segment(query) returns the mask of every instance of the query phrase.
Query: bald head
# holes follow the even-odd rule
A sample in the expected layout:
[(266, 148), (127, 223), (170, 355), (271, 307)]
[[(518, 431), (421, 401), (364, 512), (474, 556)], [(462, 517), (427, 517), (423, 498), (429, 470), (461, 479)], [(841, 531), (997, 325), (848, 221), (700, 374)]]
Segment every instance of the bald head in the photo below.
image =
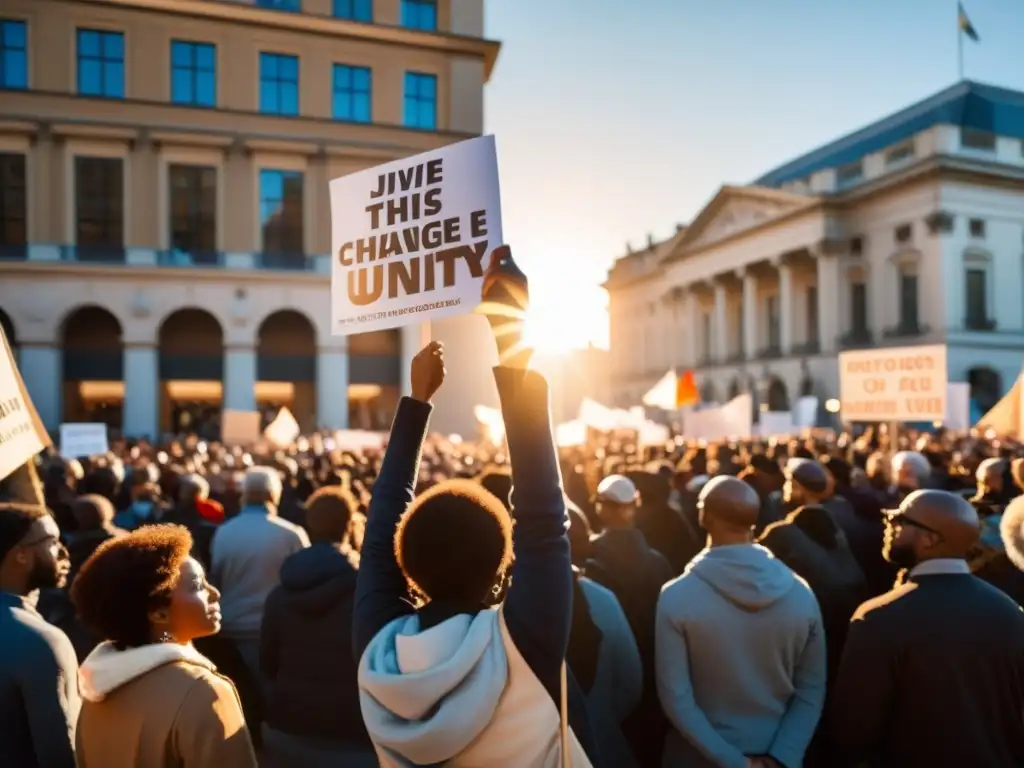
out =
[(706, 530), (710, 524), (718, 523), (735, 528), (753, 528), (756, 524), (761, 501), (754, 488), (738, 478), (730, 476), (719, 476), (713, 478), (706, 483), (700, 493), (698, 502), (702, 517), (702, 523)]
[(943, 550), (935, 556), (943, 556), (959, 558), (965, 557), (978, 540), (980, 535), (980, 522), (976, 511), (972, 504), (959, 495), (939, 490), (917, 490), (908, 495), (900, 505), (900, 512), (908, 518), (930, 529), (940, 536), (942, 540), (936, 548)]

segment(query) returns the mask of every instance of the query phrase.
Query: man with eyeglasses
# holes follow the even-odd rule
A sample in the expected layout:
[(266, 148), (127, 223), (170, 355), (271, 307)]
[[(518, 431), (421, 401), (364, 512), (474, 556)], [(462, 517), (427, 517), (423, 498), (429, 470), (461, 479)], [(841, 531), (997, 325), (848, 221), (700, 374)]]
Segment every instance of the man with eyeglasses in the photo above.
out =
[(910, 571), (904, 584), (861, 605), (853, 617), (830, 705), (834, 735), (844, 754), (873, 766), (1024, 766), (1024, 611), (1006, 595), (971, 574), (965, 558), (979, 538), (979, 519), (970, 502), (955, 494), (937, 490), (918, 490), (907, 496), (897, 510), (888, 511), (883, 555), (893, 563)]
[(46, 622), (36, 611), (31, 596), (37, 589), (63, 587), (71, 565), (57, 523), (43, 506), (18, 503), (0, 503), (0, 765), (23, 768), (70, 768), (74, 766), (74, 731), (80, 708), (77, 659), (71, 643), (62, 631)]

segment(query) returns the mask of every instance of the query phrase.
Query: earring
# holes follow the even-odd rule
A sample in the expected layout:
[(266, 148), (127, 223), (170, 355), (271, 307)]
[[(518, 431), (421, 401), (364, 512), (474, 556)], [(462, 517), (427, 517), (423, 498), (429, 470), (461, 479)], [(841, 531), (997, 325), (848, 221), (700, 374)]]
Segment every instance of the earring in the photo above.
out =
[(159, 635), (158, 641), (162, 643), (173, 643), (174, 639), (169, 632), (165, 631)]

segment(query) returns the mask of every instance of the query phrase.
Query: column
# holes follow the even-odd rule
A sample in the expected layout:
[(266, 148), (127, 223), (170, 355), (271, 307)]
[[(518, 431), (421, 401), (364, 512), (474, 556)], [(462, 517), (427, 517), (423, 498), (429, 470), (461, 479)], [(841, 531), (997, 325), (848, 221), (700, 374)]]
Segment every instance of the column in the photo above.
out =
[(317, 423), (319, 428), (332, 430), (348, 428), (348, 391), (349, 379), (347, 346), (335, 348), (324, 348), (319, 350), (317, 362)]
[(742, 317), (743, 323), (742, 334), (744, 358), (749, 361), (755, 359), (757, 353), (758, 289), (756, 276), (749, 268), (742, 272), (743, 287), (742, 300)]
[(56, 435), (62, 419), (62, 391), (63, 379), (61, 350), (56, 345), (20, 343), (19, 367), (24, 383), (42, 422), (52, 435)]
[(158, 391), (159, 381), (157, 347), (151, 344), (127, 346), (124, 351), (124, 402), (123, 431), (127, 437), (154, 439), (158, 436), (159, 413)]
[(728, 357), (728, 330), (726, 306), (726, 287), (722, 282), (716, 281), (714, 287), (714, 320), (713, 324), (714, 334), (714, 362), (723, 363)]
[(691, 369), (697, 367), (699, 356), (700, 320), (700, 304), (697, 296), (688, 288), (684, 288), (684, 336), (684, 357), (685, 365)]
[(431, 339), (429, 322), (401, 327), (401, 395), (406, 396), (411, 395), (411, 363), (413, 358)]
[[(792, 266), (781, 259), (777, 265), (779, 290), (780, 351), (783, 356), (788, 355), (792, 348), (792, 316), (793, 312), (792, 285)], [(829, 306), (829, 314), (836, 315), (836, 305), (833, 301)]]
[(254, 166), (251, 152), (239, 140), (227, 150), (224, 171), (225, 175), (224, 192), (224, 249), (226, 253), (241, 253), (250, 254), (259, 250), (256, 231), (258, 203), (257, 172)]
[(832, 352), (836, 349), (838, 333), (838, 315), (836, 311), (838, 304), (838, 259), (834, 256), (819, 252), (815, 253), (816, 257), (818, 288), (818, 315), (820, 348), (822, 352)]
[(33, 139), (32, 160), (29, 211), (30, 230), (27, 237), (30, 243), (57, 244), (63, 240), (61, 230), (64, 223), (58, 220), (63, 211), (63, 205), (56, 205), (64, 191), (53, 194), (54, 171), (53, 164), (60, 159), (55, 157), (54, 140), (50, 127), (45, 124), (40, 126), (36, 135)]
[(126, 182), (127, 196), (129, 202), (126, 214), (128, 216), (126, 245), (130, 248), (156, 249), (159, 244), (159, 220), (168, 213), (160, 207), (159, 158), (157, 148), (146, 130), (142, 130), (133, 143), (132, 154), (125, 170), (127, 178)]
[(255, 389), (257, 374), (257, 357), (255, 349), (251, 347), (231, 347), (225, 349), (224, 372), (224, 408), (237, 411), (256, 411)]

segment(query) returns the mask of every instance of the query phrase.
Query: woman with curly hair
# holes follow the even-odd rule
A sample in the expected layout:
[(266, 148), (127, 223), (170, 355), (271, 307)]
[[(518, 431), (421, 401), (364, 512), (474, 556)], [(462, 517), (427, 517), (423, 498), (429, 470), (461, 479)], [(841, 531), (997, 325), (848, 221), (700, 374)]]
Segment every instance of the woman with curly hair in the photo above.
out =
[(205, 766), (250, 768), (258, 765), (235, 688), (229, 679), (217, 674), (213, 664), (191, 646), (194, 639), (215, 634), (220, 628), (219, 592), (207, 582), (202, 566), (189, 555), (193, 542), (186, 528), (174, 525), (143, 526), (126, 536), (105, 541), (83, 565), (72, 587), (72, 599), (81, 619), (104, 640), (81, 665), (79, 680), (84, 703), (78, 723), (76, 753), (79, 768), (185, 768)]

